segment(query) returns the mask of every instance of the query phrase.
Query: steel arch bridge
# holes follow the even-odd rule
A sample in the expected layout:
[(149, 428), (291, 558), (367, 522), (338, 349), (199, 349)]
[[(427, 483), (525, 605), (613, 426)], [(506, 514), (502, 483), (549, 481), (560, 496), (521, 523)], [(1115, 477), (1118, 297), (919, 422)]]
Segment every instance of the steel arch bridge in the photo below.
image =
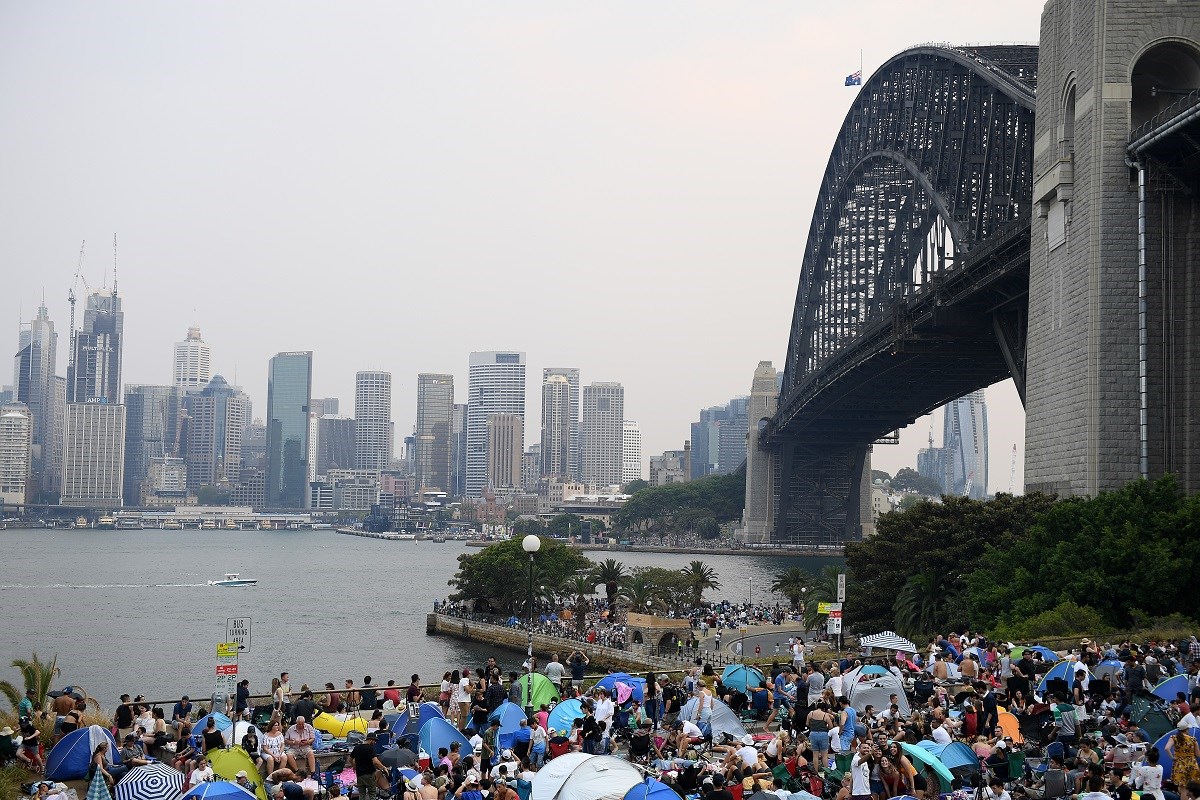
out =
[(761, 429), (761, 443), (774, 453), (778, 498), (774, 542), (803, 545), (833, 545), (861, 537), (863, 519), (869, 519), (869, 451), (873, 442), (946, 402), (1011, 375), (1024, 398), (1024, 345), (1027, 304), (1037, 46), (920, 46), (896, 55), (866, 81), (845, 119), (832, 150), (816, 202), (800, 276), (778, 411)]

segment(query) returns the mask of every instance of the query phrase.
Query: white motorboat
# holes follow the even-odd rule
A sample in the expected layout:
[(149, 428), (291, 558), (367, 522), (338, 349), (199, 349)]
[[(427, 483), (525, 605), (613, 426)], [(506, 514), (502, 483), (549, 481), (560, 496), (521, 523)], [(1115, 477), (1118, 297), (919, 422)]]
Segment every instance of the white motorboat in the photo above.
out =
[(206, 583), (211, 586), (251, 586), (257, 584), (257, 579), (248, 579), (240, 578), (238, 573), (226, 573), (223, 580), (211, 580)]

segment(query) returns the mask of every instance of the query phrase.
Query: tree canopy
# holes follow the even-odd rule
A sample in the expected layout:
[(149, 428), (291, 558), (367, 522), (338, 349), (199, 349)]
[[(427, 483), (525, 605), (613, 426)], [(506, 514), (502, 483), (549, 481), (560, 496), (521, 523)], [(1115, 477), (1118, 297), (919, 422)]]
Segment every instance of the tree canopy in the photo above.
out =
[(912, 468), (901, 468), (891, 480), (891, 487), (900, 491), (910, 491), (933, 497), (939, 496), (942, 492), (941, 485), (932, 478), (922, 475)]
[(711, 526), (700, 521), (710, 519), (718, 523), (740, 519), (744, 505), (745, 493), (745, 466), (731, 474), (710, 476), (685, 483), (646, 488), (634, 493), (622, 508), (612, 516), (615, 527), (625, 530), (645, 530), (652, 527), (661, 530), (696, 530), (698, 523), (711, 532)]
[[(459, 570), (448, 584), (456, 589), (449, 598), (456, 601), (482, 601), (495, 610), (511, 613), (527, 604), (529, 558), (522, 547), (522, 538), (515, 537), (491, 545), (476, 553), (458, 555)], [(592, 570), (595, 565), (577, 549), (553, 539), (541, 538), (541, 549), (534, 555), (535, 587), (547, 586), (557, 590), (564, 580), (577, 573)]]

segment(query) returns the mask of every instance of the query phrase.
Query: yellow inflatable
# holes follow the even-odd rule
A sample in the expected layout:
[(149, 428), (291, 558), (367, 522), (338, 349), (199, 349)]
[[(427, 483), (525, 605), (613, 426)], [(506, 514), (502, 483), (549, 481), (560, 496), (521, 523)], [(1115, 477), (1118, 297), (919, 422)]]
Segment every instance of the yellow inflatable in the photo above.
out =
[(367, 720), (356, 715), (321, 713), (314, 718), (311, 723), (313, 727), (336, 738), (343, 739), (351, 732), (356, 731), (365, 735), (367, 731)]

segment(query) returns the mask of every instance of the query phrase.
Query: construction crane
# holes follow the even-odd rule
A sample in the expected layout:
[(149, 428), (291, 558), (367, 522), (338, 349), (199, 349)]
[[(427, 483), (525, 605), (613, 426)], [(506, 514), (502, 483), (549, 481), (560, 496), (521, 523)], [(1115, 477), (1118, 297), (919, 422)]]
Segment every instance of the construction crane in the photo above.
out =
[(1015, 489), (1015, 480), (1017, 464), (1017, 445), (1014, 443), (1011, 456), (1009, 490), (1009, 494), (1013, 494)]
[(975, 474), (973, 469), (968, 475), (966, 483), (963, 491), (962, 496), (969, 498), (973, 487), (973, 482)]
[(117, 288), (117, 236), (114, 232), (113, 239), (113, 284), (111, 292), (112, 304), (110, 310), (115, 312), (116, 308)]
[(70, 321), (69, 325), (70, 339), (69, 368), (73, 375), (75, 364), (75, 341), (76, 337), (75, 316), (75, 304), (77, 299), (76, 288), (81, 280), (86, 290), (90, 291), (85, 278), (82, 275), (82, 266), (85, 250), (86, 240), (82, 240), (77, 266), (71, 287), (68, 294), (68, 299), (70, 306)]

